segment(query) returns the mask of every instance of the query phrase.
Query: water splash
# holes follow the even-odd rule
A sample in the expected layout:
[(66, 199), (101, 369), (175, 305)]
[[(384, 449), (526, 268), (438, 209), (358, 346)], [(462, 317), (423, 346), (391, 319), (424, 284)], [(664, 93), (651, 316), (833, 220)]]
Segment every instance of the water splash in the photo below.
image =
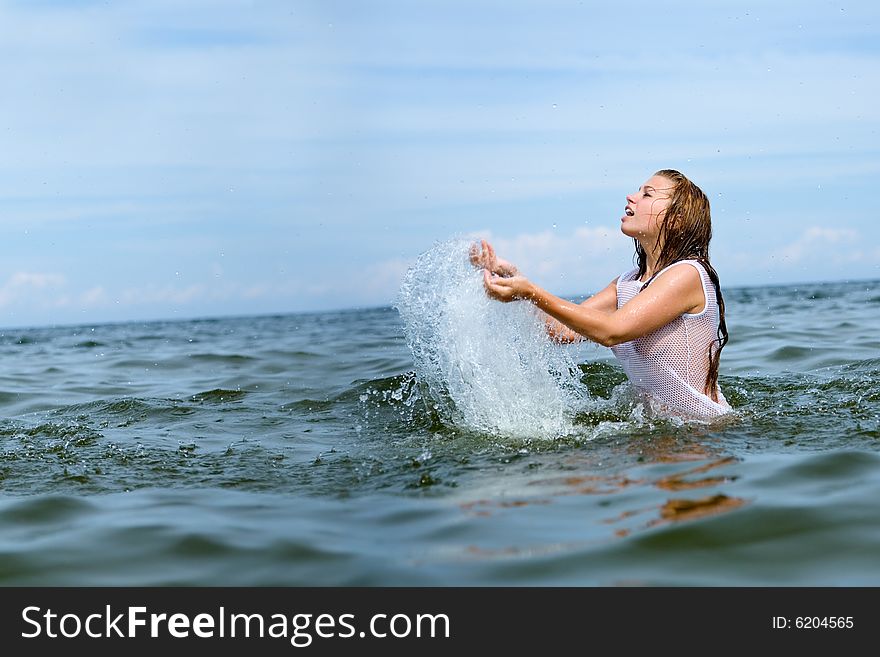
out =
[(554, 343), (546, 335), (543, 318), (533, 306), (525, 302), (501, 303), (488, 298), (483, 288), (482, 271), (471, 266), (468, 256), (469, 241), (455, 239), (437, 244), (419, 257), (416, 263), (405, 275), (396, 305), (403, 321), (407, 344), (412, 352), (418, 381), (425, 401), (447, 422), (461, 429), (515, 437), (556, 437), (574, 432), (574, 415), (590, 397), (580, 382), (580, 372), (569, 350)]

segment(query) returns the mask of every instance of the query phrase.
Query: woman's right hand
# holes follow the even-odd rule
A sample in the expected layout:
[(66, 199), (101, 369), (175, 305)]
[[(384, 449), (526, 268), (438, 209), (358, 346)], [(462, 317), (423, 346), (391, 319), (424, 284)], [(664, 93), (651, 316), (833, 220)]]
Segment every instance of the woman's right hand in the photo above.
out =
[(519, 273), (517, 267), (511, 263), (507, 261), (497, 257), (493, 248), (486, 240), (481, 240), (480, 247), (475, 243), (471, 246), (470, 253), (470, 261), (475, 267), (482, 268), (493, 274), (504, 277), (510, 277), (515, 276)]
[(492, 275), (488, 270), (484, 269), (483, 273), (484, 281), (484, 287), (488, 295), (492, 298), (499, 301), (506, 302), (522, 299), (529, 299), (533, 292), (534, 287), (530, 281), (521, 275), (507, 277)]

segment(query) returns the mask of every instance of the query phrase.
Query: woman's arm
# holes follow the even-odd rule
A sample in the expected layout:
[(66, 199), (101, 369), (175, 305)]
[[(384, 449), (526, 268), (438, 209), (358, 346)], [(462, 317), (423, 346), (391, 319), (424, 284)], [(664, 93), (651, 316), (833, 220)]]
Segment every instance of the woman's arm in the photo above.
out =
[(605, 295), (593, 305), (578, 305), (555, 296), (521, 276), (502, 278), (490, 275), (488, 271), (484, 271), (484, 282), (488, 295), (500, 301), (527, 299), (543, 311), (573, 331), (605, 346), (612, 346), (641, 337), (667, 324), (684, 313), (697, 312), (704, 307), (705, 301), (699, 274), (694, 267), (672, 267), (660, 275), (648, 287), (619, 309), (607, 311), (610, 286), (599, 294)]
[[(617, 306), (617, 293), (616, 288), (617, 278), (610, 283), (610, 284), (594, 295), (582, 302), (579, 306), (593, 309), (607, 313), (613, 312)], [(586, 337), (578, 333), (553, 317), (545, 313), (546, 330), (551, 339), (559, 343), (574, 343), (582, 340)]]
[[(516, 266), (509, 262), (497, 257), (493, 247), (485, 240), (481, 240), (479, 244), (473, 243), (469, 252), (470, 261), (475, 266), (502, 277), (507, 278), (518, 276), (519, 272)], [(607, 313), (613, 312), (617, 306), (616, 278), (602, 290), (581, 303), (582, 307), (592, 308)], [(573, 343), (583, 340), (585, 336), (573, 330), (552, 316), (545, 313), (545, 328), (550, 338), (559, 343)]]
[[(481, 240), (479, 244), (474, 242), (469, 251), (470, 262), (474, 266), (503, 277), (511, 277), (519, 274), (517, 267), (511, 263), (497, 257), (493, 247), (485, 240)], [(544, 314), (545, 329), (549, 337), (554, 341), (561, 344), (579, 342), (585, 338), (548, 315)], [(583, 303), (589, 303), (589, 299)]]

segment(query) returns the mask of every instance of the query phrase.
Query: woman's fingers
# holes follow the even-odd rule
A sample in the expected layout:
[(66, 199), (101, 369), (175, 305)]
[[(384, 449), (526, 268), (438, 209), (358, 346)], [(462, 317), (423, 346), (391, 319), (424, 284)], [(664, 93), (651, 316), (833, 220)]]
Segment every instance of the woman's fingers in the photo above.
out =
[(470, 261), (475, 266), (485, 268), (490, 270), (494, 270), (496, 265), (494, 251), (485, 239), (481, 239), (479, 246), (475, 241), (471, 246), (469, 252)]
[(487, 293), (491, 298), (498, 299), (497, 286), (493, 283), (491, 274), (488, 269), (484, 269), (483, 272), (484, 283), (484, 287)]
[(498, 273), (498, 262), (493, 246), (485, 240), (482, 240), (482, 245), (484, 256), (485, 267), (494, 273)]
[(488, 295), (492, 298), (502, 302), (512, 301), (515, 297), (515, 293), (512, 287), (506, 279), (493, 276), (487, 269), (484, 269), (484, 286)]
[(482, 266), (482, 255), (480, 251), (476, 242), (471, 244), (469, 251), (470, 262), (475, 266)]
[(485, 240), (483, 240), (483, 247), (484, 261), (486, 264), (486, 268), (490, 271), (495, 271), (495, 249), (493, 249), (491, 244)]
[(493, 246), (486, 239), (481, 239), (479, 243), (473, 242), (469, 251), (470, 261), (473, 266), (483, 268), (491, 273), (504, 277), (509, 277), (517, 274), (517, 268), (510, 263), (497, 257)]

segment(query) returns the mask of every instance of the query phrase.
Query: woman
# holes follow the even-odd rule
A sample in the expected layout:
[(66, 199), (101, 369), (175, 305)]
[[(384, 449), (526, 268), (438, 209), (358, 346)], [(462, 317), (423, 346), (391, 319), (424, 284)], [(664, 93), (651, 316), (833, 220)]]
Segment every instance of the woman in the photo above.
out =
[(619, 276), (605, 288), (579, 305), (555, 296), (523, 277), (513, 265), (496, 257), (493, 248), (485, 240), (471, 251), (471, 261), (484, 269), (484, 285), (489, 296), (500, 301), (528, 300), (548, 315), (548, 333), (561, 343), (587, 338), (612, 349), (639, 395), (657, 412), (707, 419), (729, 412), (730, 408), (717, 384), (720, 353), (728, 339), (719, 277), (708, 260), (711, 226), (709, 199), (697, 186), (676, 170), (662, 170), (654, 174), (636, 193), (628, 196), (620, 230), (634, 240), (638, 267)]

